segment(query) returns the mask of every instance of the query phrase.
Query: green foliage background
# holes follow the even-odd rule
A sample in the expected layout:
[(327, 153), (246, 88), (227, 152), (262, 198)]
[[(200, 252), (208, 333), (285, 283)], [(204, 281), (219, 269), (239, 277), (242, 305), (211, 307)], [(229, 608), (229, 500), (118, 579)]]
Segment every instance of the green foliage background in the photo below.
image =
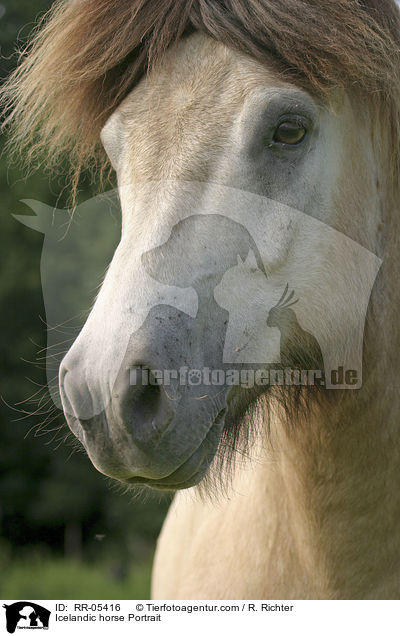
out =
[[(27, 177), (19, 168), (10, 164), (10, 159), (4, 151), (0, 159), (0, 272), (0, 381), (0, 597), (4, 599), (86, 598), (113, 599), (148, 597), (151, 559), (155, 542), (169, 502), (166, 498), (152, 496), (133, 498), (131, 494), (122, 495), (108, 480), (95, 470), (83, 452), (74, 452), (69, 442), (58, 443), (68, 431), (66, 425), (58, 432), (44, 432), (38, 428), (44, 416), (34, 413), (38, 405), (28, 399), (46, 382), (41, 350), (46, 346), (45, 318), (39, 270), (43, 235), (18, 223), (11, 214), (27, 214), (27, 209), (20, 199), (32, 198), (52, 206), (62, 207), (63, 198), (59, 199), (63, 183), (39, 171)], [(0, 5), (0, 78), (4, 79), (16, 64), (15, 47), (26, 39), (38, 15), (47, 10), (52, 3), (45, 0), (1, 0)], [(81, 200), (93, 195), (93, 187), (82, 181)], [(61, 413), (48, 428), (56, 428), (64, 422)]]

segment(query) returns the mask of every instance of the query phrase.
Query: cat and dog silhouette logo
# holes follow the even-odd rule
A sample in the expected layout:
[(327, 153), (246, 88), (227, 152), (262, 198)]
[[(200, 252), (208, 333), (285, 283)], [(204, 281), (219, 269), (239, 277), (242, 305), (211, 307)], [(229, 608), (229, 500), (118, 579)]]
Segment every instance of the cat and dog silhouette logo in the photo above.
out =
[(19, 601), (12, 604), (4, 604), (6, 616), (6, 627), (8, 633), (13, 634), (16, 629), (48, 629), (49, 625), (49, 620), (51, 612), (47, 609), (31, 601)]
[[(181, 214), (160, 225), (159, 233), (146, 248), (140, 242), (133, 244), (128, 267), (132, 269), (132, 289), (135, 302), (126, 294), (131, 332), (121, 333), (120, 349), (112, 354), (122, 363), (130, 340), (138, 341), (152, 331), (151, 321), (156, 319), (173, 324), (175, 319), (187, 330), (201, 330), (202, 325), (211, 325), (208, 334), (218, 332), (224, 350), (218, 353), (222, 364), (217, 364), (215, 350), (208, 337), (212, 368), (243, 368), (248, 365), (264, 368), (318, 371), (327, 388), (360, 388), (362, 384), (363, 335), (370, 294), (382, 261), (362, 246), (314, 217), (270, 199), (228, 187), (218, 188), (213, 199), (212, 189), (203, 197), (203, 186), (185, 184), (185, 193), (192, 196), (191, 211), (182, 208)], [(47, 350), (46, 367), (49, 390), (55, 404), (62, 409), (58, 388), (58, 364), (65, 352), (65, 333), (78, 333), (93, 303), (93, 294), (109, 265), (120, 239), (120, 205), (116, 190), (103, 198), (96, 197), (80, 205), (73, 218), (70, 210), (56, 210), (37, 201), (24, 201), (35, 212), (35, 216), (16, 215), (17, 220), (30, 228), (44, 233), (41, 273), (47, 325)], [(357, 382), (331, 380), (338, 369), (356, 374)], [(329, 246), (321, 261), (318, 257), (318, 245)], [(110, 244), (103, 249), (104, 236), (110, 237)], [(346, 302), (351, 288), (357, 296)], [(102, 245), (101, 249), (86, 249), (91, 244)], [(290, 247), (291, 261), (287, 261), (285, 249)], [(191, 367), (198, 368), (197, 360), (191, 360)], [(67, 325), (59, 330), (56, 325)]]

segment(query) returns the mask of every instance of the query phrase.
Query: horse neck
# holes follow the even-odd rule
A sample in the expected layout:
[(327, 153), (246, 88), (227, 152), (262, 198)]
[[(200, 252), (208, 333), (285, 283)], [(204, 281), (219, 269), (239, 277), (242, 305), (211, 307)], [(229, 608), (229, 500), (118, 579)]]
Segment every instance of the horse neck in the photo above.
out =
[[(400, 341), (396, 308), (400, 299), (390, 283), (393, 270), (388, 258), (375, 294), (365, 333), (364, 387), (358, 391), (345, 391), (340, 398), (332, 394), (327, 403), (313, 409), (314, 413), (288, 424), (277, 415), (270, 420), (270, 443), (257, 470), (260, 480), (254, 480), (254, 489), (266, 484), (264, 505), (275, 520), (278, 538), (287, 549), (281, 549), (281, 558), (295, 562), (301, 577), (307, 576), (307, 572), (320, 581), (319, 592), (326, 598), (338, 596), (342, 598), (397, 598), (400, 591), (400, 446), (399, 415), (400, 411), (398, 381), (400, 370), (398, 356)], [(383, 299), (386, 299), (387, 311), (382, 313)]]
[[(367, 316), (364, 339), (363, 387), (359, 390), (327, 395), (327, 402), (315, 407), (309, 415), (293, 419), (289, 424), (277, 413), (269, 418), (269, 441), (263, 451), (262, 461), (256, 463), (249, 487), (252, 491), (252, 498), (265, 510), (265, 541), (272, 559), (279, 558), (281, 572), (287, 571), (287, 579), (280, 589), (279, 582), (269, 592), (283, 595), (296, 577), (301, 582), (307, 580), (311, 598), (397, 598), (400, 591), (400, 359), (400, 321), (398, 315), (400, 304), (400, 270), (398, 250), (400, 212), (391, 216), (391, 227), (387, 226), (382, 266), (375, 285)], [(304, 589), (299, 582), (298, 595)], [(275, 541), (270, 542), (271, 533)]]

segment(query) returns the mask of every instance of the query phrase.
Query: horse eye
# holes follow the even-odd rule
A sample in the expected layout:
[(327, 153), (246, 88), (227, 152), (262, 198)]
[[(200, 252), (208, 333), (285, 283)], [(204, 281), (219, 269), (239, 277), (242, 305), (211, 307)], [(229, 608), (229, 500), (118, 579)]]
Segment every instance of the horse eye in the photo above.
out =
[(304, 126), (301, 122), (289, 121), (284, 121), (276, 128), (273, 139), (274, 142), (281, 143), (289, 145), (296, 145), (300, 143), (305, 137), (307, 132)]

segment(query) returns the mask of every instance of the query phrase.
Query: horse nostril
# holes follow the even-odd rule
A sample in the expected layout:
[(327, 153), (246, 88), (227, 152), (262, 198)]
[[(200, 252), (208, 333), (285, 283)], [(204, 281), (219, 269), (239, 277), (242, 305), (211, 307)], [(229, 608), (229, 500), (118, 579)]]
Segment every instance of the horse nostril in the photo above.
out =
[(62, 364), (59, 371), (59, 390), (63, 409), (66, 415), (75, 416), (74, 408), (68, 396), (67, 387), (66, 388), (68, 370), (66, 366)]
[(144, 421), (142, 422), (151, 421), (156, 414), (159, 408), (160, 396), (160, 386), (147, 385), (149, 386), (137, 386), (133, 391), (131, 387), (131, 397), (127, 400), (126, 407), (133, 416), (135, 420)]
[(63, 392), (65, 387), (65, 378), (68, 372), (68, 371), (67, 367), (63, 364), (61, 364), (59, 371), (59, 387), (61, 392)]
[(161, 387), (155, 383), (150, 368), (140, 365), (130, 370), (130, 378), (129, 385), (124, 387), (118, 386), (114, 387), (113, 396), (113, 403), (122, 424), (132, 432), (134, 443), (140, 447), (153, 447), (160, 439), (165, 428), (165, 423), (168, 419), (162, 408), (162, 400)]

